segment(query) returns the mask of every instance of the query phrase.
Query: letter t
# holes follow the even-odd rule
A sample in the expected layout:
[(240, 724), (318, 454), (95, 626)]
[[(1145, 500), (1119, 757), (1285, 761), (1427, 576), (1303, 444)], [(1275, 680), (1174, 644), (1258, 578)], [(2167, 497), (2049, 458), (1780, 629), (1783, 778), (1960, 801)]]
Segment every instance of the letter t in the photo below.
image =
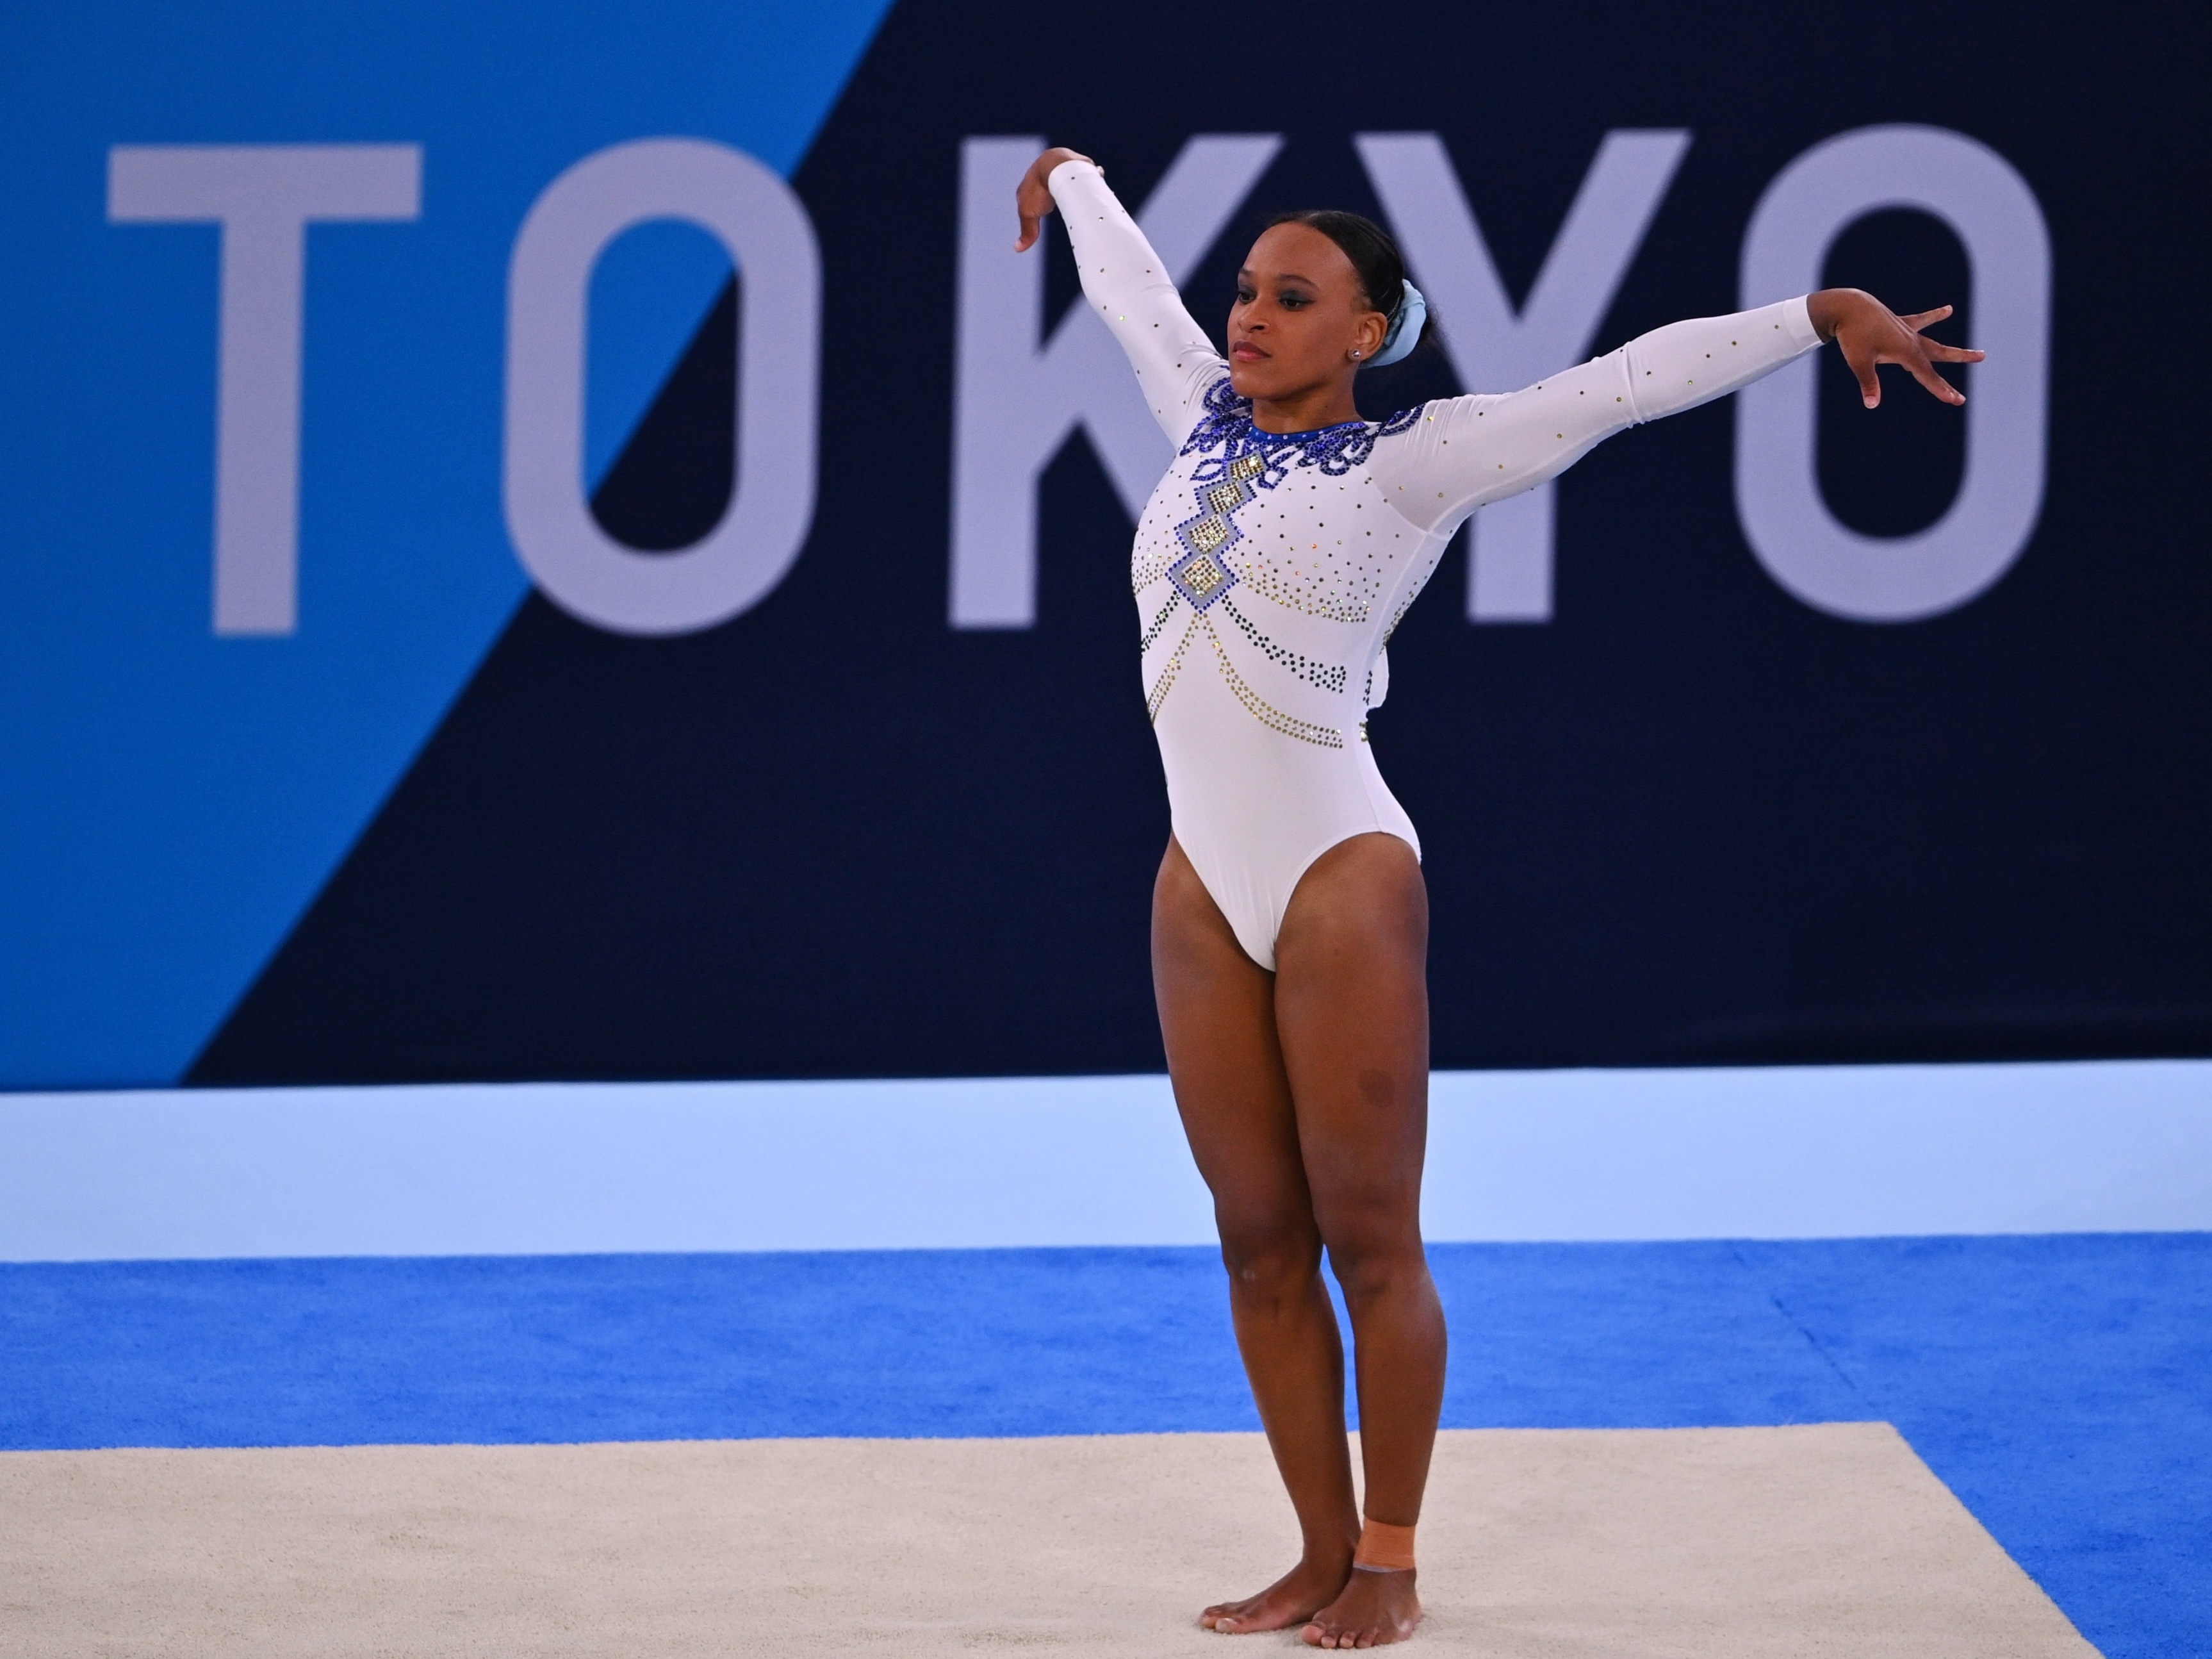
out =
[(108, 217), (117, 223), (219, 223), (222, 229), (216, 440), (214, 631), (221, 635), (288, 635), (296, 628), (298, 475), (306, 223), (312, 220), (412, 220), (420, 216), (421, 149), (414, 144), (266, 146), (115, 146), (110, 152)]

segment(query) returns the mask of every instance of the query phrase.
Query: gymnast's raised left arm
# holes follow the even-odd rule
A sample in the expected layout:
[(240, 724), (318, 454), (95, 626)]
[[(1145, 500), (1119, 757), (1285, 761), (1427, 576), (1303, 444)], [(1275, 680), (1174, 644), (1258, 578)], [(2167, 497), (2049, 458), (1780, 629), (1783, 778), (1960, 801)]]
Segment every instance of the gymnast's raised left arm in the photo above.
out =
[(1731, 393), (1832, 339), (1858, 380), (1869, 409), (1880, 403), (1879, 365), (1902, 365), (1943, 402), (1962, 405), (1965, 397), (1935, 371), (1935, 363), (1978, 363), (1984, 354), (1929, 340), (1920, 332), (1951, 315), (1949, 306), (1902, 319), (1863, 291), (1836, 288), (1747, 312), (1679, 322), (1645, 333), (1612, 352), (1510, 394), (1443, 399), (1426, 406), (1398, 454), (1386, 487), (1402, 513), (1422, 528), (1438, 528), (1486, 503), (1528, 489), (1561, 473), (1606, 437), (1634, 424), (1683, 411)]

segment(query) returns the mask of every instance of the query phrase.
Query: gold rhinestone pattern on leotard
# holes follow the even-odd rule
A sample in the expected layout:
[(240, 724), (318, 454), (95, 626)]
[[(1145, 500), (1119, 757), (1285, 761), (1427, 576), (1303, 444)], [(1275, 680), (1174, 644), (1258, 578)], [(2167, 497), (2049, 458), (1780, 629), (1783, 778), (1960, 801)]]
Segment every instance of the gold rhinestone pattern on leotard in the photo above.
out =
[(1224, 556), (1241, 582), (1279, 605), (1329, 620), (1364, 625), (1391, 580), (1393, 559), (1405, 548), (1403, 528), (1367, 497), (1372, 478), (1344, 479), (1294, 473), (1246, 519), (1247, 537)]
[(1194, 634), (1205, 620), (1203, 615), (1194, 615), (1147, 697), (1147, 718), (1156, 723), (1161, 708), (1178, 674)]
[(1210, 619), (1201, 616), (1194, 620), (1205, 625), (1219, 668), (1231, 692), (1261, 723), (1279, 732), (1321, 747), (1340, 749), (1346, 747), (1343, 734), (1334, 729), (1297, 719), (1261, 699), (1237, 673)]
[(1143, 634), (1140, 643), (1140, 656), (1148, 653), (1164, 632), (1170, 619), (1182, 603), (1180, 593), (1171, 591), (1167, 601)]
[(1324, 583), (1282, 562), (1267, 560), (1256, 553), (1249, 552), (1233, 561), (1238, 579), (1255, 592), (1284, 607), (1328, 620), (1362, 625), (1370, 618), (1370, 605), (1341, 590), (1332, 592)]
[(1131, 582), (1133, 594), (1141, 595), (1145, 589), (1161, 578), (1182, 550), (1170, 543), (1168, 552), (1147, 547), (1145, 539), (1139, 538), (1132, 563)]
[(1348, 673), (1344, 666), (1322, 662), (1281, 645), (1262, 631), (1230, 601), (1224, 601), (1222, 607), (1251, 643), (1272, 662), (1309, 683), (1334, 692), (1341, 692), (1348, 681)]

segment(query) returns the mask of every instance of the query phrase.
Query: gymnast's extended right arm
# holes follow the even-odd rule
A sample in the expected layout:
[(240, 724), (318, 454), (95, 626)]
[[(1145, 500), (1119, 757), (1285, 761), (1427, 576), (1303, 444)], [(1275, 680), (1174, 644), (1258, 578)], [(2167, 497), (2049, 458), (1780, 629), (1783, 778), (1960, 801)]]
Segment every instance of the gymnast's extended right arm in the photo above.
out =
[(1016, 250), (1024, 252), (1036, 242), (1042, 218), (1057, 206), (1066, 221), (1087, 302), (1104, 320), (1131, 361), (1147, 406), (1171, 441), (1181, 445), (1203, 412), (1202, 394), (1226, 368), (1210, 340), (1189, 314), (1164, 264), (1090, 159), (1069, 149), (1052, 149), (1041, 156), (1017, 192), (1021, 234)]

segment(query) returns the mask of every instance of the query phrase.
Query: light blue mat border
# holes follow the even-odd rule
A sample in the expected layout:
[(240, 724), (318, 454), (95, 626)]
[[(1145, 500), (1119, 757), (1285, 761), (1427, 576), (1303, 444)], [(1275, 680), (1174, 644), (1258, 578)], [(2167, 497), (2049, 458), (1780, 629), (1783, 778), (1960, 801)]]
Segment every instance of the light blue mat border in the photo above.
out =
[[(0, 1260), (1177, 1245), (1209, 1242), (1212, 1223), (1162, 1077), (857, 1082), (522, 1085), (0, 1095)], [(1438, 1241), (1616, 1241), (2212, 1229), (2212, 1061), (2037, 1064), (1463, 1073), (1436, 1076), (1425, 1227)]]

